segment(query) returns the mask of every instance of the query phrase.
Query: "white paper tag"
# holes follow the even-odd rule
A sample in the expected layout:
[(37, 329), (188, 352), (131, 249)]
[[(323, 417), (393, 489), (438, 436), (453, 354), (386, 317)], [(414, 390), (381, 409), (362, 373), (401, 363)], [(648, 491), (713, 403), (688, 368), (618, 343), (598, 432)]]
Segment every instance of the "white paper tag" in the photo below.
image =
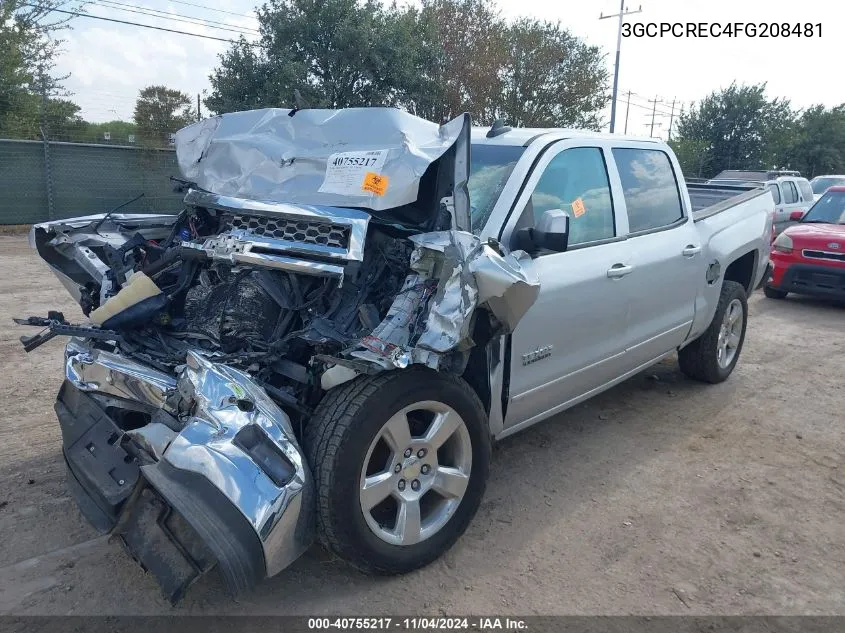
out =
[(320, 192), (347, 195), (366, 196), (370, 195), (363, 187), (365, 178), (367, 173), (379, 174), (385, 162), (388, 150), (379, 150), (335, 153), (330, 156), (327, 162), (326, 173), (322, 184), (319, 189)]

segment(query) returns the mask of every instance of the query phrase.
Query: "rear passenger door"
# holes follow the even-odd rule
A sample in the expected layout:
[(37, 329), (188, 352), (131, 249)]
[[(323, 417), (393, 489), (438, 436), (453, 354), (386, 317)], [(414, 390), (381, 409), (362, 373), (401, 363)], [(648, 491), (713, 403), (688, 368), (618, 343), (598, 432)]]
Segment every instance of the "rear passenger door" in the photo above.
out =
[(630, 264), (633, 270), (629, 277), (628, 291), (631, 297), (628, 316), (626, 362), (631, 370), (647, 363), (679, 346), (685, 339), (694, 318), (694, 302), (700, 276), (703, 272), (701, 241), (679, 187), (680, 173), (676, 171), (668, 154), (652, 144), (643, 143), (629, 147), (614, 147), (612, 152), (621, 183), (622, 196), (629, 224), (628, 241), (631, 252)]

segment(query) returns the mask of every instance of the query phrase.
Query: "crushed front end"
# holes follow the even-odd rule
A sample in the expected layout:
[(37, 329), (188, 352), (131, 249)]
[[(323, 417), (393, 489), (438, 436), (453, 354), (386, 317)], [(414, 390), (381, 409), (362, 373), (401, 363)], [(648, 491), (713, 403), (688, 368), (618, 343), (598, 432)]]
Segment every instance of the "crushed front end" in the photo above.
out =
[(313, 485), (288, 417), (247, 374), (212, 362), (190, 351), (177, 377), (136, 362), (117, 352), (81, 339), (72, 339), (66, 348), (65, 377), (55, 407), (61, 427), (70, 488), (84, 516), (101, 532), (111, 532), (140, 564), (157, 578), (167, 599), (178, 601), (188, 586), (216, 564), (232, 593), (238, 593), (284, 568), (308, 548), (313, 539)]
[[(58, 312), (17, 321), (45, 329), (21, 340), (28, 352), (57, 334), (71, 337), (65, 352), (65, 379), (56, 403), (71, 488), (83, 513), (98, 530), (111, 533), (158, 580), (166, 597), (176, 602), (195, 579), (216, 566), (234, 594), (284, 569), (314, 540), (314, 484), (300, 444), (311, 413), (328, 390), (359, 375), (398, 370), (415, 363), (461, 376), (473, 348), (512, 328), (536, 298), (539, 287), (524, 253), (503, 253), (496, 243), (483, 244), (470, 232), (467, 190), (469, 120), (463, 117), (441, 127), (390, 109), (343, 111), (263, 111), (226, 115), (188, 127), (176, 136), (186, 204), (179, 214), (167, 216), (109, 214), (35, 225), (29, 241), (78, 302), (89, 321), (72, 325)], [(474, 334), (477, 318), (485, 319), (485, 341)], [(360, 196), (348, 184), (363, 174)]]

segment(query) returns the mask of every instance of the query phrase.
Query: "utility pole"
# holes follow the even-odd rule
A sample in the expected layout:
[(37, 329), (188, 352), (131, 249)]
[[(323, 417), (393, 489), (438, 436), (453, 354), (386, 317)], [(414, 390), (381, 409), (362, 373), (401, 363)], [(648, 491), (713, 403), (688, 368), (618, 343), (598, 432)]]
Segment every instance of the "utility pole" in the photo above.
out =
[(202, 119), (201, 112), (200, 93), (197, 93), (197, 121), (199, 121)]
[(622, 30), (625, 16), (632, 14), (638, 13), (642, 11), (641, 5), (636, 11), (631, 11), (625, 8), (625, 0), (620, 0), (620, 13), (606, 16), (601, 12), (599, 20), (617, 17), (619, 18), (618, 25), (617, 44), (615, 58), (614, 76), (612, 98), (611, 108), (610, 133), (614, 132), (615, 126), (616, 104), (617, 100), (618, 84)]
[(674, 110), (676, 102), (676, 98), (673, 98), (670, 114), (670, 121), (669, 126), (668, 137), (667, 141), (671, 140), (672, 131), (674, 115)]
[(625, 120), (625, 124), (624, 133), (627, 134), (628, 120), (629, 115), (630, 103), (632, 91), (628, 90), (627, 100)]
[(662, 101), (655, 96), (655, 99), (651, 100), (647, 100), (651, 103), (653, 103), (653, 109), (650, 128), (650, 137), (653, 137), (653, 130), (655, 125), (656, 105)]

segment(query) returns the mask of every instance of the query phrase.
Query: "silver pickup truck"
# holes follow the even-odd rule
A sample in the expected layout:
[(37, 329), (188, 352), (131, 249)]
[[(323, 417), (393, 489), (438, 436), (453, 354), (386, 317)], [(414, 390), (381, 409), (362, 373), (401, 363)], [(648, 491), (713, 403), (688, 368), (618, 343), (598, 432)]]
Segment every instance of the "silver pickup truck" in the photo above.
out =
[(738, 361), (746, 332), (748, 294), (765, 280), (774, 203), (768, 190), (685, 185), (676, 158), (663, 142), (560, 129), (472, 129), (466, 115), (439, 126), (393, 109), (263, 110), (224, 115), (194, 124), (176, 135), (185, 209), (171, 216), (111, 213), (36, 225), (29, 240), (82, 307), (88, 321), (72, 325), (58, 311), (17, 320), (43, 330), (21, 339), (27, 351), (58, 335), (71, 337), (65, 349), (65, 380), (56, 401), (70, 488), (91, 524), (118, 537), (173, 602), (203, 573), (217, 567), (234, 593), (281, 571), (317, 539), (357, 568), (380, 573), (404, 573), (431, 562), (455, 543), (479, 508), (490, 466), (491, 443), (573, 406), (676, 352), (687, 376), (713, 384), (727, 379)]

